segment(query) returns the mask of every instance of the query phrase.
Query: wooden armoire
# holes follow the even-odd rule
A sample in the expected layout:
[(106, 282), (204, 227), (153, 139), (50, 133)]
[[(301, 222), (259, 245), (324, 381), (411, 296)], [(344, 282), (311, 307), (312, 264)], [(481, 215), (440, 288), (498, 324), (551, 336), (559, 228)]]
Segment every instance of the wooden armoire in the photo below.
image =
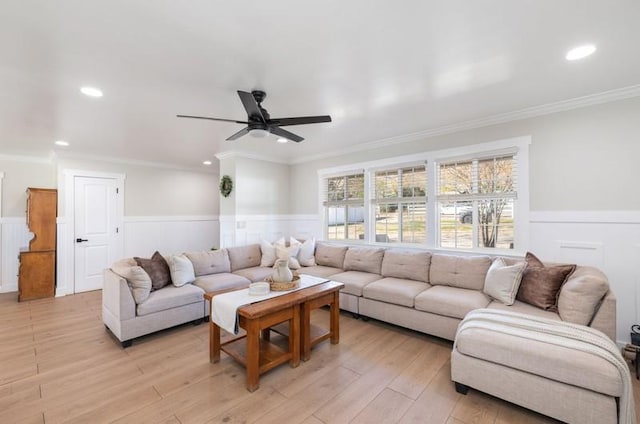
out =
[(57, 190), (53, 189), (27, 188), (27, 226), (34, 236), (29, 243), (29, 249), (20, 252), (19, 261), (20, 261), (18, 286), (19, 292), (19, 301), (36, 299), (54, 296), (56, 283), (56, 242)]

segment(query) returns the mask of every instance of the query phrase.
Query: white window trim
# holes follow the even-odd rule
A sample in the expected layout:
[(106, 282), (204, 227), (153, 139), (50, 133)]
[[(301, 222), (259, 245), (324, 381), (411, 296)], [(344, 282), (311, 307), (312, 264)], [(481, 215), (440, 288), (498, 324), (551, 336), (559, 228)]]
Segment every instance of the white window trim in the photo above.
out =
[[(364, 243), (396, 247), (425, 248), (432, 250), (455, 252), (477, 252), (508, 255), (522, 255), (529, 247), (529, 212), (530, 208), (529, 193), (529, 148), (532, 142), (531, 135), (511, 138), (451, 148), (418, 153), (321, 169), (318, 170), (319, 182), (319, 213), (322, 218), (323, 237), (327, 242), (327, 233), (326, 222), (323, 205), (323, 179), (327, 177), (345, 175), (364, 171), (365, 177), (365, 236)], [(435, 185), (437, 170), (435, 163), (460, 159), (468, 159), (473, 156), (481, 157), (497, 155), (508, 152), (514, 153), (514, 149), (517, 153), (516, 170), (518, 177), (518, 197), (514, 203), (514, 207), (518, 217), (515, 226), (514, 249), (481, 248), (467, 249), (453, 249), (437, 247), (436, 193), (437, 189)], [(370, 218), (370, 193), (371, 173), (381, 169), (397, 166), (402, 167), (426, 161), (428, 183), (427, 188), (427, 244), (397, 243), (376, 243), (374, 238), (370, 240), (373, 225)], [(358, 241), (345, 240), (346, 243), (362, 244)]]

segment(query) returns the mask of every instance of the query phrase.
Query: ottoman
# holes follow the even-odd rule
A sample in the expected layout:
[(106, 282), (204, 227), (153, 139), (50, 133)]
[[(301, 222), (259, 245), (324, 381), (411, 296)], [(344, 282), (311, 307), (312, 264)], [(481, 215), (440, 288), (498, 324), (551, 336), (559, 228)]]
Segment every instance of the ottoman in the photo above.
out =
[(616, 345), (603, 333), (588, 327), (505, 311), (482, 309), (468, 314), (458, 327), (451, 359), (451, 375), (459, 393), (466, 394), (470, 387), (568, 423), (595, 424), (635, 423), (635, 412), (629, 370)]

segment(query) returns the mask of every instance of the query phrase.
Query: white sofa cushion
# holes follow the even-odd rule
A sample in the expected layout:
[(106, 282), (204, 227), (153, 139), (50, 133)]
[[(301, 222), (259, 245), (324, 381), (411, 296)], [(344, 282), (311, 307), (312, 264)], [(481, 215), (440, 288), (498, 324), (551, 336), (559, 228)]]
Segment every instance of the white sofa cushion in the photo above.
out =
[(126, 280), (136, 304), (140, 304), (147, 300), (150, 294), (152, 285), (151, 278), (142, 267), (138, 266), (136, 262), (133, 258), (126, 258), (115, 262), (111, 268), (112, 271), (122, 277)]
[(353, 271), (348, 271), (333, 275), (332, 274), (331, 280), (344, 283), (346, 285), (340, 292), (362, 297), (362, 291), (363, 287), (372, 282), (381, 279), (380, 275), (368, 273), (369, 272)]
[(262, 267), (256, 266), (253, 267), (237, 270), (233, 272), (233, 274), (241, 276), (251, 281), (251, 282), (255, 282), (264, 281), (266, 277), (271, 276), (273, 272), (273, 267)]
[(559, 315), (555, 312), (541, 309), (529, 304), (516, 300), (513, 305), (508, 306), (499, 301), (492, 301), (486, 308), (492, 309), (496, 309), (527, 314), (534, 316), (545, 318), (552, 319), (560, 321), (561, 319)]
[(511, 305), (514, 303), (526, 264), (522, 262), (511, 265), (507, 265), (501, 257), (495, 258), (486, 275), (483, 292), (492, 298), (498, 300), (506, 305)]
[(434, 286), (422, 292), (415, 297), (415, 309), (455, 318), (463, 319), (468, 312), (476, 309), (485, 308), (490, 302), (490, 298), (480, 291), (446, 286)]
[(406, 251), (394, 249), (390, 249), (385, 251), (382, 262), (381, 273), (384, 277), (391, 277), (421, 281), (425, 283), (429, 283), (429, 271), (431, 260), (431, 253), (420, 251)]
[(297, 259), (298, 253), (300, 249), (300, 244), (287, 247), (279, 245), (276, 246), (276, 253), (277, 259), (288, 260), (288, 267), (293, 270), (300, 268), (300, 264)]
[(157, 312), (165, 311), (182, 306), (193, 303), (203, 302), (203, 290), (190, 284), (178, 287), (172, 285), (168, 285), (158, 290), (153, 291), (145, 302), (137, 306), (137, 315), (142, 316)]
[(251, 282), (250, 280), (240, 275), (229, 273), (220, 273), (216, 274), (213, 274), (197, 277), (193, 284), (206, 292), (213, 292), (235, 288), (241, 289), (242, 288), (247, 288)]
[(442, 285), (474, 290), (481, 291), (483, 290), (486, 274), (492, 262), (490, 256), (460, 256), (437, 254), (433, 254), (431, 258), (430, 275), (429, 283), (433, 285)]
[(317, 277), (327, 278), (333, 275), (338, 274), (343, 272), (343, 270), (338, 268), (331, 267), (319, 265), (315, 265), (317, 266), (303, 267), (298, 270), (300, 274), (306, 274)]
[(344, 262), (344, 271), (361, 271), (379, 275), (381, 271), (382, 262), (384, 254), (384, 249), (380, 248), (367, 248), (351, 247), (346, 251)]
[(317, 265), (326, 266), (335, 268), (344, 269), (344, 263), (345, 255), (349, 247), (343, 246), (335, 246), (322, 243), (318, 243), (316, 247), (315, 259)]
[(192, 262), (194, 270), (195, 277), (212, 274), (230, 272), (230, 262), (227, 250), (222, 248), (221, 250), (211, 251), (185, 252), (184, 255)]
[(432, 286), (427, 283), (407, 279), (391, 278), (384, 278), (366, 285), (363, 289), (363, 297), (371, 299), (413, 308), (414, 306), (414, 300), (417, 295)]

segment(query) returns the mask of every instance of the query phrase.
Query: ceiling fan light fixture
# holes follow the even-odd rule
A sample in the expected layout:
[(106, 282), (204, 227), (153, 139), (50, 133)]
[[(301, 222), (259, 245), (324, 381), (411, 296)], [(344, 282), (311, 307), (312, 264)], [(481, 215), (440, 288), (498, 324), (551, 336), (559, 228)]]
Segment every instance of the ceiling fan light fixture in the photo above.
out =
[(266, 130), (262, 129), (253, 129), (248, 133), (252, 136), (256, 138), (264, 138), (269, 136), (270, 134), (270, 132)]
[(283, 137), (279, 137), (277, 140), (278, 143), (287, 143), (289, 140)]
[(208, 160), (206, 160), (202, 162), (204, 166), (205, 165), (208, 166), (212, 165), (212, 161)]

